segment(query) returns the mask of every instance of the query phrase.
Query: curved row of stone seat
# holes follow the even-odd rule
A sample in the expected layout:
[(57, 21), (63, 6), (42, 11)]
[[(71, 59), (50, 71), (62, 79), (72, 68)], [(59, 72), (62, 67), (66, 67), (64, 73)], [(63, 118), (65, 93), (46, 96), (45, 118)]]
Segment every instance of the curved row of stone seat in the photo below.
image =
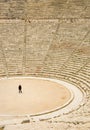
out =
[[(1, 32), (1, 42), (3, 47), (4, 55), (4, 60), (6, 60), (5, 64), (8, 75), (14, 75), (14, 73), (19, 75), (26, 74), (35, 73), (41, 71), (46, 70), (47, 68), (51, 70), (61, 71), (62, 67), (63, 66), (67, 67), (67, 72), (69, 66), (69, 71), (78, 71), (86, 61), (88, 57), (87, 54), (82, 56), (76, 53), (78, 53), (79, 52), (74, 52), (80, 45), (79, 39), (81, 39), (81, 41), (87, 32), (86, 29), (89, 29), (88, 28), (85, 24), (85, 21), (87, 21), (87, 25), (89, 26), (89, 22), (86, 20), (81, 20), (79, 21), (77, 26), (80, 28), (80, 32), (79, 29), (77, 34), (76, 27), (76, 25), (67, 22), (67, 24), (63, 23), (63, 20), (57, 21), (59, 20), (32, 20), (31, 23), (25, 23), (21, 21), (11, 21), (11, 23), (7, 22), (0, 26)], [(24, 25), (27, 25), (27, 28), (25, 36), (23, 34), (25, 30)], [(57, 25), (60, 24), (60, 22), (62, 26), (58, 28), (58, 32), (57, 29)], [(85, 25), (85, 28), (85, 29), (83, 29), (83, 25)], [(84, 45), (84, 42), (81, 47), (81, 49)], [(84, 54), (80, 52), (80, 47), (79, 50), (80, 54)], [(71, 41), (75, 41), (76, 39), (76, 42), (71, 42)], [(80, 33), (81, 34), (79, 36), (78, 33)], [(69, 57), (71, 57), (70, 59), (69, 61)], [(76, 60), (76, 64), (74, 64), (75, 62)], [(69, 44), (68, 41), (70, 41), (70, 42)], [(81, 35), (82, 32), (83, 35)], [(87, 42), (87, 37), (86, 40)], [(72, 57), (70, 56), (73, 55)]]
[[(76, 75), (77, 76), (68, 74), (67, 75), (65, 74), (61, 74), (57, 75), (56, 73), (54, 76), (54, 73), (50, 73), (50, 75), (48, 72), (47, 76), (43, 74), (43, 76), (50, 77), (50, 78), (54, 78), (62, 80), (66, 80), (65, 81), (75, 85), (84, 91), (84, 92), (86, 96), (84, 98), (84, 103), (83, 101), (81, 105), (80, 103), (80, 107), (79, 105), (80, 108), (73, 111), (69, 113), (69, 116), (74, 114), (75, 116), (79, 116), (79, 118), (81, 114), (81, 117), (83, 113), (83, 117), (84, 116), (83, 118), (84, 122), (86, 118), (85, 117), (86, 116), (90, 117), (89, 116), (88, 114), (89, 114), (90, 97), (90, 90), (89, 85), (90, 87), (90, 81), (89, 83), (90, 79), (87, 79), (87, 80), (84, 78), (80, 77)], [(68, 113), (67, 116), (65, 117), (68, 117)], [(58, 117), (57, 120), (59, 120)], [(73, 119), (74, 121), (74, 116)], [(78, 119), (81, 120), (80, 118)], [(76, 118), (75, 119), (76, 121)]]
[[(45, 70), (40, 73), (41, 72), (37, 72), (36, 76), (35, 73), (28, 73), (30, 77), (31, 75), (34, 76), (46, 77), (60, 79), (61, 81), (61, 79), (73, 84), (80, 88), (84, 90), (86, 95), (84, 98), (84, 103), (83, 101), (81, 105), (80, 103), (79, 109), (74, 110), (71, 112), (65, 115), (65, 116), (67, 120), (68, 122), (68, 120), (72, 122), (73, 121), (78, 122), (82, 121), (85, 122), (87, 118), (87, 122), (88, 121), (89, 113), (90, 97), (90, 90), (89, 85), (90, 87), (90, 80), (88, 76), (88, 78), (84, 75), (80, 75), (78, 74), (84, 72), (82, 71), (87, 71), (87, 67), (89, 70), (89, 62), (85, 67), (81, 69), (78, 73), (74, 74), (69, 72), (69, 70), (68, 68), (68, 72), (62, 71), (60, 73), (60, 71), (56, 73), (56, 71), (49, 71), (51, 70), (45, 71)], [(60, 118), (58, 117), (56, 118), (54, 119), (56, 120), (52, 119), (50, 119), (54, 121), (52, 122), (56, 121), (57, 119), (57, 122), (60, 121), (61, 116)], [(82, 113), (83, 115), (83, 119), (79, 117), (82, 117)], [(71, 117), (73, 117), (73, 120), (71, 121)], [(74, 118), (73, 116), (74, 114)], [(77, 120), (76, 118), (77, 116)]]
[(84, 11), (85, 7), (86, 4), (86, 7), (88, 7), (88, 3), (90, 2), (85, 1), (85, 5), (81, 0), (77, 1), (68, 1), (67, 3), (67, 0), (59, 1), (60, 0), (56, 1), (52, 0), (44, 1), (37, 1), (29, 0), (25, 1), (25, 0), (20, 1), (22, 0), (6, 1), (5, 0), (3, 1), (1, 0), (0, 3), (0, 10), (1, 8), (0, 18), (8, 19), (10, 18), (14, 19), (18, 18), (18, 19), (22, 18), (20, 19), (25, 19), (26, 17), (27, 16), (31, 18), (59, 18), (66, 17), (64, 18), (69, 17), (80, 18), (80, 16), (84, 18), (87, 13), (85, 9)]
[[(84, 81), (86, 80), (79, 77), (76, 75), (76, 76), (68, 74), (69, 75), (64, 74), (60, 74), (58, 75), (54, 73), (50, 74), (48, 71), (47, 73), (44, 73), (43, 72), (42, 77), (46, 76), (52, 78), (60, 79), (61, 81), (61, 79), (73, 84), (80, 88), (84, 90), (86, 95), (84, 98), (86, 98), (83, 100), (85, 101), (81, 103), (83, 104), (80, 104), (79, 108), (80, 106), (80, 108), (73, 111), (68, 114), (66, 114), (66, 118), (69, 118), (67, 120), (71, 121), (71, 116), (73, 116), (74, 114), (75, 117), (73, 117), (73, 121), (79, 121), (80, 122), (81, 121), (85, 122), (87, 116), (87, 121), (88, 119), (89, 107), (90, 103), (89, 102), (90, 98), (89, 94), (90, 94), (89, 84), (90, 86), (89, 82), (88, 84), (87, 81)], [(61, 121), (59, 119), (61, 118), (62, 120), (61, 116), (60, 118), (58, 117), (54, 119), (58, 121)], [(81, 117), (83, 113), (83, 119), (81, 118), (82, 119), (79, 118), (81, 114)], [(79, 120), (76, 120), (76, 119), (76, 115), (78, 118), (77, 119)], [(50, 120), (52, 120), (55, 121), (52, 119)]]

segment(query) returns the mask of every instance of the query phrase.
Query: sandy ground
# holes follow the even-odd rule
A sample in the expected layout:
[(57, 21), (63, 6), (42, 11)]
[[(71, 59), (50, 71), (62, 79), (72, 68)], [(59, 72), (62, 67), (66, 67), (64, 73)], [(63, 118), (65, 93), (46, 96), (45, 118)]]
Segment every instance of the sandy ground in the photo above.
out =
[[(63, 106), (63, 105), (67, 103), (71, 96), (71, 94), (69, 90), (65, 87), (57, 83), (46, 80), (36, 79), (10, 79), (8, 80), (0, 80), (0, 115), (14, 115), (35, 114), (35, 115), (38, 114), (48, 112), (56, 109)], [(22, 92), (21, 95), (18, 91), (18, 85), (21, 84), (22, 86)]]

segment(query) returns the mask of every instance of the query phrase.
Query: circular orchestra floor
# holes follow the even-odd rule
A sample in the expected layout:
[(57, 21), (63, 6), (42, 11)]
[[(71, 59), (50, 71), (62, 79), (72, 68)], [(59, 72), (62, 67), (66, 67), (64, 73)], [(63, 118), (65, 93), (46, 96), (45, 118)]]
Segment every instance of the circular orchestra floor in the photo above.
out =
[[(60, 84), (53, 81), (41, 79), (27, 78), (12, 78), (10, 79), (4, 79), (0, 80), (0, 115), (25, 115), (23, 114), (35, 115), (48, 113), (54, 111), (63, 107), (67, 104), (72, 100), (72, 95), (70, 90), (63, 85)], [(18, 86), (21, 85), (22, 87), (22, 93), (19, 93)]]

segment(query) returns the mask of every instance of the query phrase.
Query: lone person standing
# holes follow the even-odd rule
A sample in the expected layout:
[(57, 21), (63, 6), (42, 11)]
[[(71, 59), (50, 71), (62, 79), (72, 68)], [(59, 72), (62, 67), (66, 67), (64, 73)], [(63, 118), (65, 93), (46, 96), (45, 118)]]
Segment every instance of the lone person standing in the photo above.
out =
[(20, 84), (18, 87), (19, 93), (22, 93), (22, 86)]

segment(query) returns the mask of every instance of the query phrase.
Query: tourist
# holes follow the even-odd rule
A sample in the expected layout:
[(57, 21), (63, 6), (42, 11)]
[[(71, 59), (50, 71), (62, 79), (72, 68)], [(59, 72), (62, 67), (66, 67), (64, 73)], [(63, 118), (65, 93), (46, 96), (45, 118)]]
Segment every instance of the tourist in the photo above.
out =
[(19, 93), (22, 93), (22, 86), (20, 84), (18, 87)]

